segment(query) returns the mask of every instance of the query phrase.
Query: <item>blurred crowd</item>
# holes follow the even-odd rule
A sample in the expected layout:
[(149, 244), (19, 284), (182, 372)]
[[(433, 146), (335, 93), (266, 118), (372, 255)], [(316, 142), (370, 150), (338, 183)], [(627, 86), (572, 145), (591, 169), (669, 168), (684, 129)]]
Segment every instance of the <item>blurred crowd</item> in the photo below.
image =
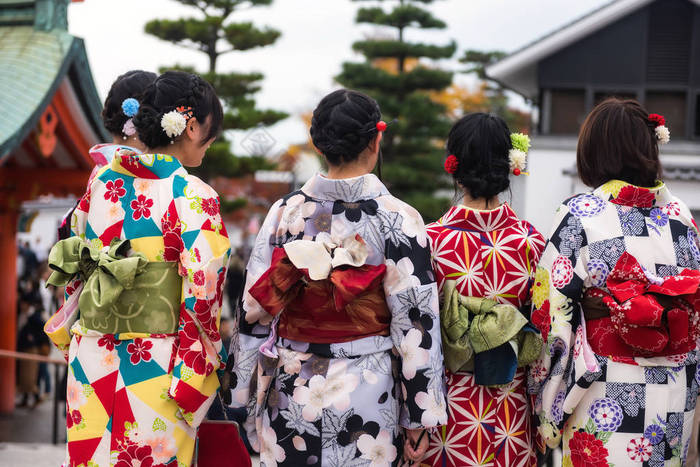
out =
[[(17, 344), (17, 351), (25, 353), (48, 356), (51, 352), (50, 342), (43, 329), (45, 323), (63, 302), (62, 291), (54, 287), (45, 287), (50, 273), (46, 259), (48, 253), (33, 248), (28, 241), (18, 244), (17, 267)], [(53, 386), (47, 363), (25, 360), (18, 360), (17, 369), (18, 394), (20, 398), (18, 406), (34, 408), (50, 394)]]

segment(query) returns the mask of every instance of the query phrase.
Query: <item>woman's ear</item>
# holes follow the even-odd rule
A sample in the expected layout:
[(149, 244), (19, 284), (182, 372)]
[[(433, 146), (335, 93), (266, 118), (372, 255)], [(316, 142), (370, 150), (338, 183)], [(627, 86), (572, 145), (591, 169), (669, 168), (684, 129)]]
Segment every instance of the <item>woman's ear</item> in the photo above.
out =
[(372, 153), (378, 153), (379, 151), (380, 144), (383, 137), (383, 132), (378, 132), (377, 136), (369, 142), (368, 147)]
[(191, 117), (187, 122), (185, 133), (187, 136), (187, 138), (191, 140), (195, 140), (197, 136), (196, 134), (198, 130), (199, 124), (199, 123), (196, 118), (197, 117)]

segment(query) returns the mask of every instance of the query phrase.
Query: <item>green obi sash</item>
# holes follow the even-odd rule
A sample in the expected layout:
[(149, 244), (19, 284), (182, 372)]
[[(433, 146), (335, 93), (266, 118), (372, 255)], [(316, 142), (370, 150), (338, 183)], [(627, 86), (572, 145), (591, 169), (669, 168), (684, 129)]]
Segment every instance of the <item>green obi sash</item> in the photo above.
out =
[[(512, 368), (525, 366), (538, 358), (542, 347), (542, 338), (533, 327), (528, 324), (528, 320), (515, 306), (508, 304), (501, 304), (487, 298), (462, 296), (456, 289), (456, 281), (446, 281), (443, 287), (444, 301), (440, 314), (441, 326), (445, 365), (452, 372), (475, 370), (475, 360), (481, 359), (487, 364), (486, 359), (491, 359), (493, 363), (502, 361), (505, 354)], [(513, 355), (511, 359), (506, 355)], [(506, 374), (505, 381), (509, 378)]]
[(137, 333), (161, 334), (175, 333), (178, 327), (182, 280), (178, 273), (178, 265), (174, 262), (150, 262), (140, 253), (127, 257), (130, 246), (129, 240), (113, 240), (108, 249), (100, 249), (77, 237), (60, 240), (51, 250), (48, 261), (53, 271), (47, 283), (56, 286), (65, 286), (77, 276), (86, 282), (78, 301), (81, 326), (106, 334)]

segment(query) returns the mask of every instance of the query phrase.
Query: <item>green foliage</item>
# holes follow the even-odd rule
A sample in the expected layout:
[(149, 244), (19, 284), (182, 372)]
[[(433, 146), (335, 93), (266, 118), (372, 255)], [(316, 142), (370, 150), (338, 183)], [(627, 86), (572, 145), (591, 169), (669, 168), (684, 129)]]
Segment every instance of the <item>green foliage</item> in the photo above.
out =
[[(452, 184), (442, 168), (444, 153), (444, 141), (451, 124), (446, 115), (445, 107), (431, 99), (430, 92), (443, 90), (451, 85), (453, 76), (451, 72), (429, 67), (417, 60), (450, 58), (455, 52), (456, 44), (452, 41), (447, 46), (408, 42), (404, 40), (404, 28), (441, 29), (447, 27), (444, 22), (416, 4), (430, 4), (433, 0), (393, 0), (393, 6), (360, 8), (355, 21), (389, 27), (395, 31), (395, 39), (369, 39), (356, 42), (353, 46), (354, 50), (363, 54), (367, 60), (362, 63), (344, 63), (336, 80), (344, 86), (365, 92), (378, 100), (385, 121), (397, 120), (385, 132), (382, 144), (383, 162), (382, 172), (384, 180), (393, 194), (417, 208), (427, 222), (439, 218), (450, 204), (450, 199), (436, 197), (436, 191), (451, 188)], [(396, 64), (392, 70), (392, 59)]]
[(489, 80), (489, 79), (485, 72), (486, 67), (504, 58), (507, 54), (501, 51), (485, 51), (471, 50), (466, 50), (464, 55), (460, 60), (460, 62), (469, 65), (469, 69), (465, 70), (466, 73), (476, 73), (481, 80)]
[(424, 29), (434, 28), (438, 29), (442, 29), (446, 27), (446, 23), (436, 18), (428, 11), (409, 4), (395, 7), (392, 11), (387, 13), (381, 7), (369, 8), (363, 8), (358, 11), (356, 19), (357, 23), (368, 23), (393, 27), (402, 29), (409, 27), (416, 27)]
[(392, 40), (368, 40), (355, 42), (353, 45), (354, 50), (363, 54), (370, 60), (376, 58), (397, 57), (401, 56), (406, 57), (422, 57), (434, 59), (450, 58), (455, 52), (457, 47), (455, 41), (446, 46), (440, 46), (399, 42)]
[[(235, 12), (244, 8), (270, 5), (273, 0), (173, 0), (195, 8), (200, 14), (201, 18), (156, 19), (148, 22), (145, 27), (146, 32), (168, 42), (205, 53), (209, 59), (209, 70), (205, 73), (199, 73), (213, 86), (222, 102), (225, 110), (223, 126), (224, 130), (243, 130), (253, 128), (260, 124), (271, 125), (287, 117), (287, 113), (274, 110), (257, 108), (254, 96), (261, 88), (260, 84), (264, 76), (260, 73), (217, 72), (217, 61), (220, 56), (235, 51), (241, 52), (274, 44), (280, 36), (280, 31), (266, 27), (256, 27), (252, 22), (231, 22), (231, 17)], [(248, 157), (238, 157), (232, 153), (230, 142), (223, 135), (210, 148), (201, 166), (190, 170), (194, 174), (206, 180), (215, 176), (240, 177), (261, 169), (271, 169), (274, 165), (259, 155)], [(221, 207), (224, 211), (237, 209), (245, 205), (244, 201), (236, 200)], [(176, 64), (168, 69), (196, 72), (193, 66)]]

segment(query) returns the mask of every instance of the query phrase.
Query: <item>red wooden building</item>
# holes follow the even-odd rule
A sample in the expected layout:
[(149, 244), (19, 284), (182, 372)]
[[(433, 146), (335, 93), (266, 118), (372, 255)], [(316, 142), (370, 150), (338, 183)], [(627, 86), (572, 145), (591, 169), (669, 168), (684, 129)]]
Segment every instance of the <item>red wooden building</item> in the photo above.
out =
[[(0, 270), (0, 348), (14, 351), (16, 343), (16, 308), (17, 294), (16, 261), (17, 251), (16, 232), (20, 203), (45, 194), (81, 196), (93, 165), (88, 155), (88, 149), (97, 142), (111, 140), (103, 126), (100, 114), (102, 106), (93, 81), (83, 40), (72, 36), (67, 32), (67, 8), (71, 0), (0, 0), (0, 102), (3, 115), (0, 119)], [(9, 412), (14, 408), (15, 374), (13, 360), (0, 358), (0, 412)]]

